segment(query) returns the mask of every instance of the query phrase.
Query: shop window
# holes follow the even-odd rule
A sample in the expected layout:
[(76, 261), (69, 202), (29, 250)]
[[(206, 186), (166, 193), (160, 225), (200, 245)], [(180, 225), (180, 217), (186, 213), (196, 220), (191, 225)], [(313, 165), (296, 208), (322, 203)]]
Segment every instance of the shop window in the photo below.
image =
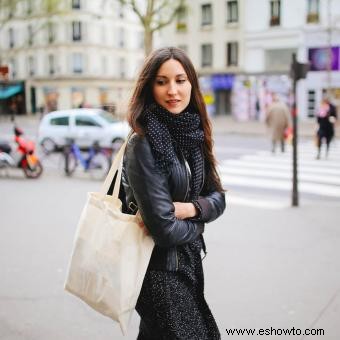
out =
[(227, 66), (238, 66), (238, 42), (228, 42), (227, 45)]
[(273, 0), (271, 1), (270, 2), (270, 26), (279, 26), (281, 21), (281, 1), (279, 0)]
[(201, 11), (202, 15), (201, 26), (213, 25), (212, 24), (212, 5), (210, 4), (205, 4), (201, 6)]
[(308, 8), (307, 17), (306, 19), (307, 23), (318, 23), (319, 21), (319, 4), (320, 4), (319, 0), (308, 0)]
[(307, 110), (308, 117), (314, 117), (315, 115), (316, 105), (316, 101), (315, 103), (316, 97), (315, 90), (309, 90), (308, 92), (307, 101), (308, 99), (307, 108), (308, 112)]
[(75, 22), (72, 22), (72, 40), (75, 41), (81, 41), (82, 39), (82, 33), (81, 26), (81, 22), (77, 21), (73, 21)]
[(211, 67), (212, 65), (213, 52), (212, 49), (212, 44), (204, 44), (202, 45), (201, 46), (201, 63), (202, 67)]
[(228, 0), (226, 4), (227, 4), (227, 23), (234, 23), (238, 22), (238, 1), (236, 0)]

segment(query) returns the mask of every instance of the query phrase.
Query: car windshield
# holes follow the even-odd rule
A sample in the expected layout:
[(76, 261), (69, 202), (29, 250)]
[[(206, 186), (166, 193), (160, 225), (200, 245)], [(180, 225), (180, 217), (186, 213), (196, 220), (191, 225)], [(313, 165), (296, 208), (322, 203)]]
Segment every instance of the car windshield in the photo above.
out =
[(107, 123), (115, 123), (119, 121), (110, 113), (106, 111), (102, 110), (100, 111), (99, 112), (99, 116), (104, 119)]

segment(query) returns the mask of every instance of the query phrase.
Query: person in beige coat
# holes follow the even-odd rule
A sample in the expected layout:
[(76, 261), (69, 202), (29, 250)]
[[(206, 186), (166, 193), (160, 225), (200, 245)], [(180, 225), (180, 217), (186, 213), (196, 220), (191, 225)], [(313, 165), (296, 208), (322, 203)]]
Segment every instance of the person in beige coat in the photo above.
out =
[(289, 121), (290, 119), (288, 106), (283, 102), (279, 98), (275, 93), (273, 96), (273, 102), (269, 106), (266, 113), (266, 119), (265, 121), (270, 131), (272, 143), (272, 152), (275, 153), (276, 145), (279, 141), (281, 146), (281, 151), (284, 152), (285, 150), (285, 131), (289, 125)]

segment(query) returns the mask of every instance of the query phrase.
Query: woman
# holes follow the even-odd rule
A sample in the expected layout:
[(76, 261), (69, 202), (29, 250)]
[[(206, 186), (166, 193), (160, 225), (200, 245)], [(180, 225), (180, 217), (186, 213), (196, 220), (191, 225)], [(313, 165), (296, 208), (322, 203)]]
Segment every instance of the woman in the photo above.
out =
[(327, 98), (324, 98), (321, 103), (320, 107), (317, 113), (317, 121), (318, 125), (317, 136), (317, 146), (318, 150), (316, 159), (320, 159), (321, 151), (322, 140), (325, 139), (326, 141), (326, 157), (328, 157), (330, 143), (333, 138), (334, 134), (334, 126), (337, 116), (335, 105), (334, 107)]
[(219, 177), (216, 171), (216, 162), (212, 152), (211, 128), (193, 65), (182, 50), (175, 48), (162, 48), (152, 53), (146, 60), (140, 75), (130, 103), (128, 121), (134, 132), (128, 143), (124, 157), (122, 181), (127, 212), (132, 213), (139, 211), (146, 229), (154, 239), (155, 245), (136, 308), (141, 318), (138, 340), (167, 339), (213, 340), (220, 339), (218, 328), (204, 297), (201, 252), (205, 247), (202, 234), (206, 223), (214, 220), (222, 214), (225, 208), (225, 198)]

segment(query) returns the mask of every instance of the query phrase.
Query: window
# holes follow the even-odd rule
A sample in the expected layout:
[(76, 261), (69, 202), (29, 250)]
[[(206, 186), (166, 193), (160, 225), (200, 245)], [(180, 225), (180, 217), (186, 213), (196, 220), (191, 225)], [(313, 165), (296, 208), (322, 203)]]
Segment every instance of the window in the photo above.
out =
[(9, 62), (10, 66), (11, 75), (13, 79), (15, 79), (17, 75), (17, 64), (15, 59), (13, 58), (11, 58)]
[(9, 48), (13, 48), (15, 46), (14, 37), (14, 32), (13, 28), (9, 28), (8, 32), (9, 42)]
[(308, 0), (308, 8), (307, 19), (307, 23), (318, 23), (319, 21), (319, 0)]
[(118, 5), (118, 14), (119, 18), (122, 18), (123, 20), (124, 16), (124, 7), (120, 2)]
[(280, 24), (280, 0), (274, 0), (270, 1), (270, 26), (279, 26)]
[(227, 23), (233, 23), (238, 22), (238, 1), (234, 0), (229, 0), (231, 1), (227, 1)]
[(80, 9), (81, 7), (80, 0), (72, 0), (72, 9)]
[(53, 43), (55, 40), (55, 27), (53, 23), (51, 22), (50, 21), (47, 25), (47, 31), (48, 43)]
[(126, 74), (125, 73), (125, 60), (124, 58), (120, 58), (119, 61), (119, 68), (120, 72), (119, 70), (120, 73), (119, 74), (120, 78), (125, 78)]
[(102, 74), (105, 75), (106, 75), (108, 70), (107, 63), (108, 65), (107, 61), (107, 57), (106, 56), (102, 56)]
[(28, 38), (27, 40), (28, 46), (32, 46), (33, 44), (33, 29), (31, 25), (28, 25), (27, 34), (28, 34)]
[(122, 26), (119, 30), (119, 47), (123, 48), (125, 45), (125, 32), (123, 27)]
[(48, 73), (51, 75), (55, 74), (55, 60), (54, 55), (50, 54), (48, 56)]
[(34, 76), (35, 74), (35, 61), (33, 56), (29, 56), (28, 59), (28, 72), (29, 76)]
[(201, 56), (202, 54), (201, 63), (202, 67), (207, 67), (212, 66), (212, 45), (210, 44), (205, 44), (201, 45)]
[(86, 116), (76, 116), (75, 123), (76, 126), (92, 126), (101, 127), (101, 125), (96, 122), (93, 118)]
[(68, 126), (69, 124), (69, 117), (65, 116), (61, 117), (52, 118), (50, 121), (50, 125), (61, 126)]
[(179, 32), (186, 32), (187, 30), (187, 10), (185, 7), (181, 7), (178, 12), (177, 15), (177, 19), (176, 30)]
[(202, 26), (211, 25), (212, 23), (212, 5), (210, 4), (205, 4), (201, 6), (202, 15), (202, 19), (201, 24)]
[(238, 66), (238, 42), (228, 42), (227, 45), (227, 66)]
[(72, 55), (73, 63), (73, 73), (78, 74), (84, 73), (83, 72), (83, 55), (80, 53), (75, 53)]
[(34, 0), (26, 0), (26, 7), (27, 5), (26, 10), (27, 15), (28, 15), (32, 14), (33, 8), (33, 6), (32, 1)]
[(72, 40), (75, 41), (81, 41), (82, 37), (81, 33), (81, 22), (77, 21), (73, 22), (72, 23)]

